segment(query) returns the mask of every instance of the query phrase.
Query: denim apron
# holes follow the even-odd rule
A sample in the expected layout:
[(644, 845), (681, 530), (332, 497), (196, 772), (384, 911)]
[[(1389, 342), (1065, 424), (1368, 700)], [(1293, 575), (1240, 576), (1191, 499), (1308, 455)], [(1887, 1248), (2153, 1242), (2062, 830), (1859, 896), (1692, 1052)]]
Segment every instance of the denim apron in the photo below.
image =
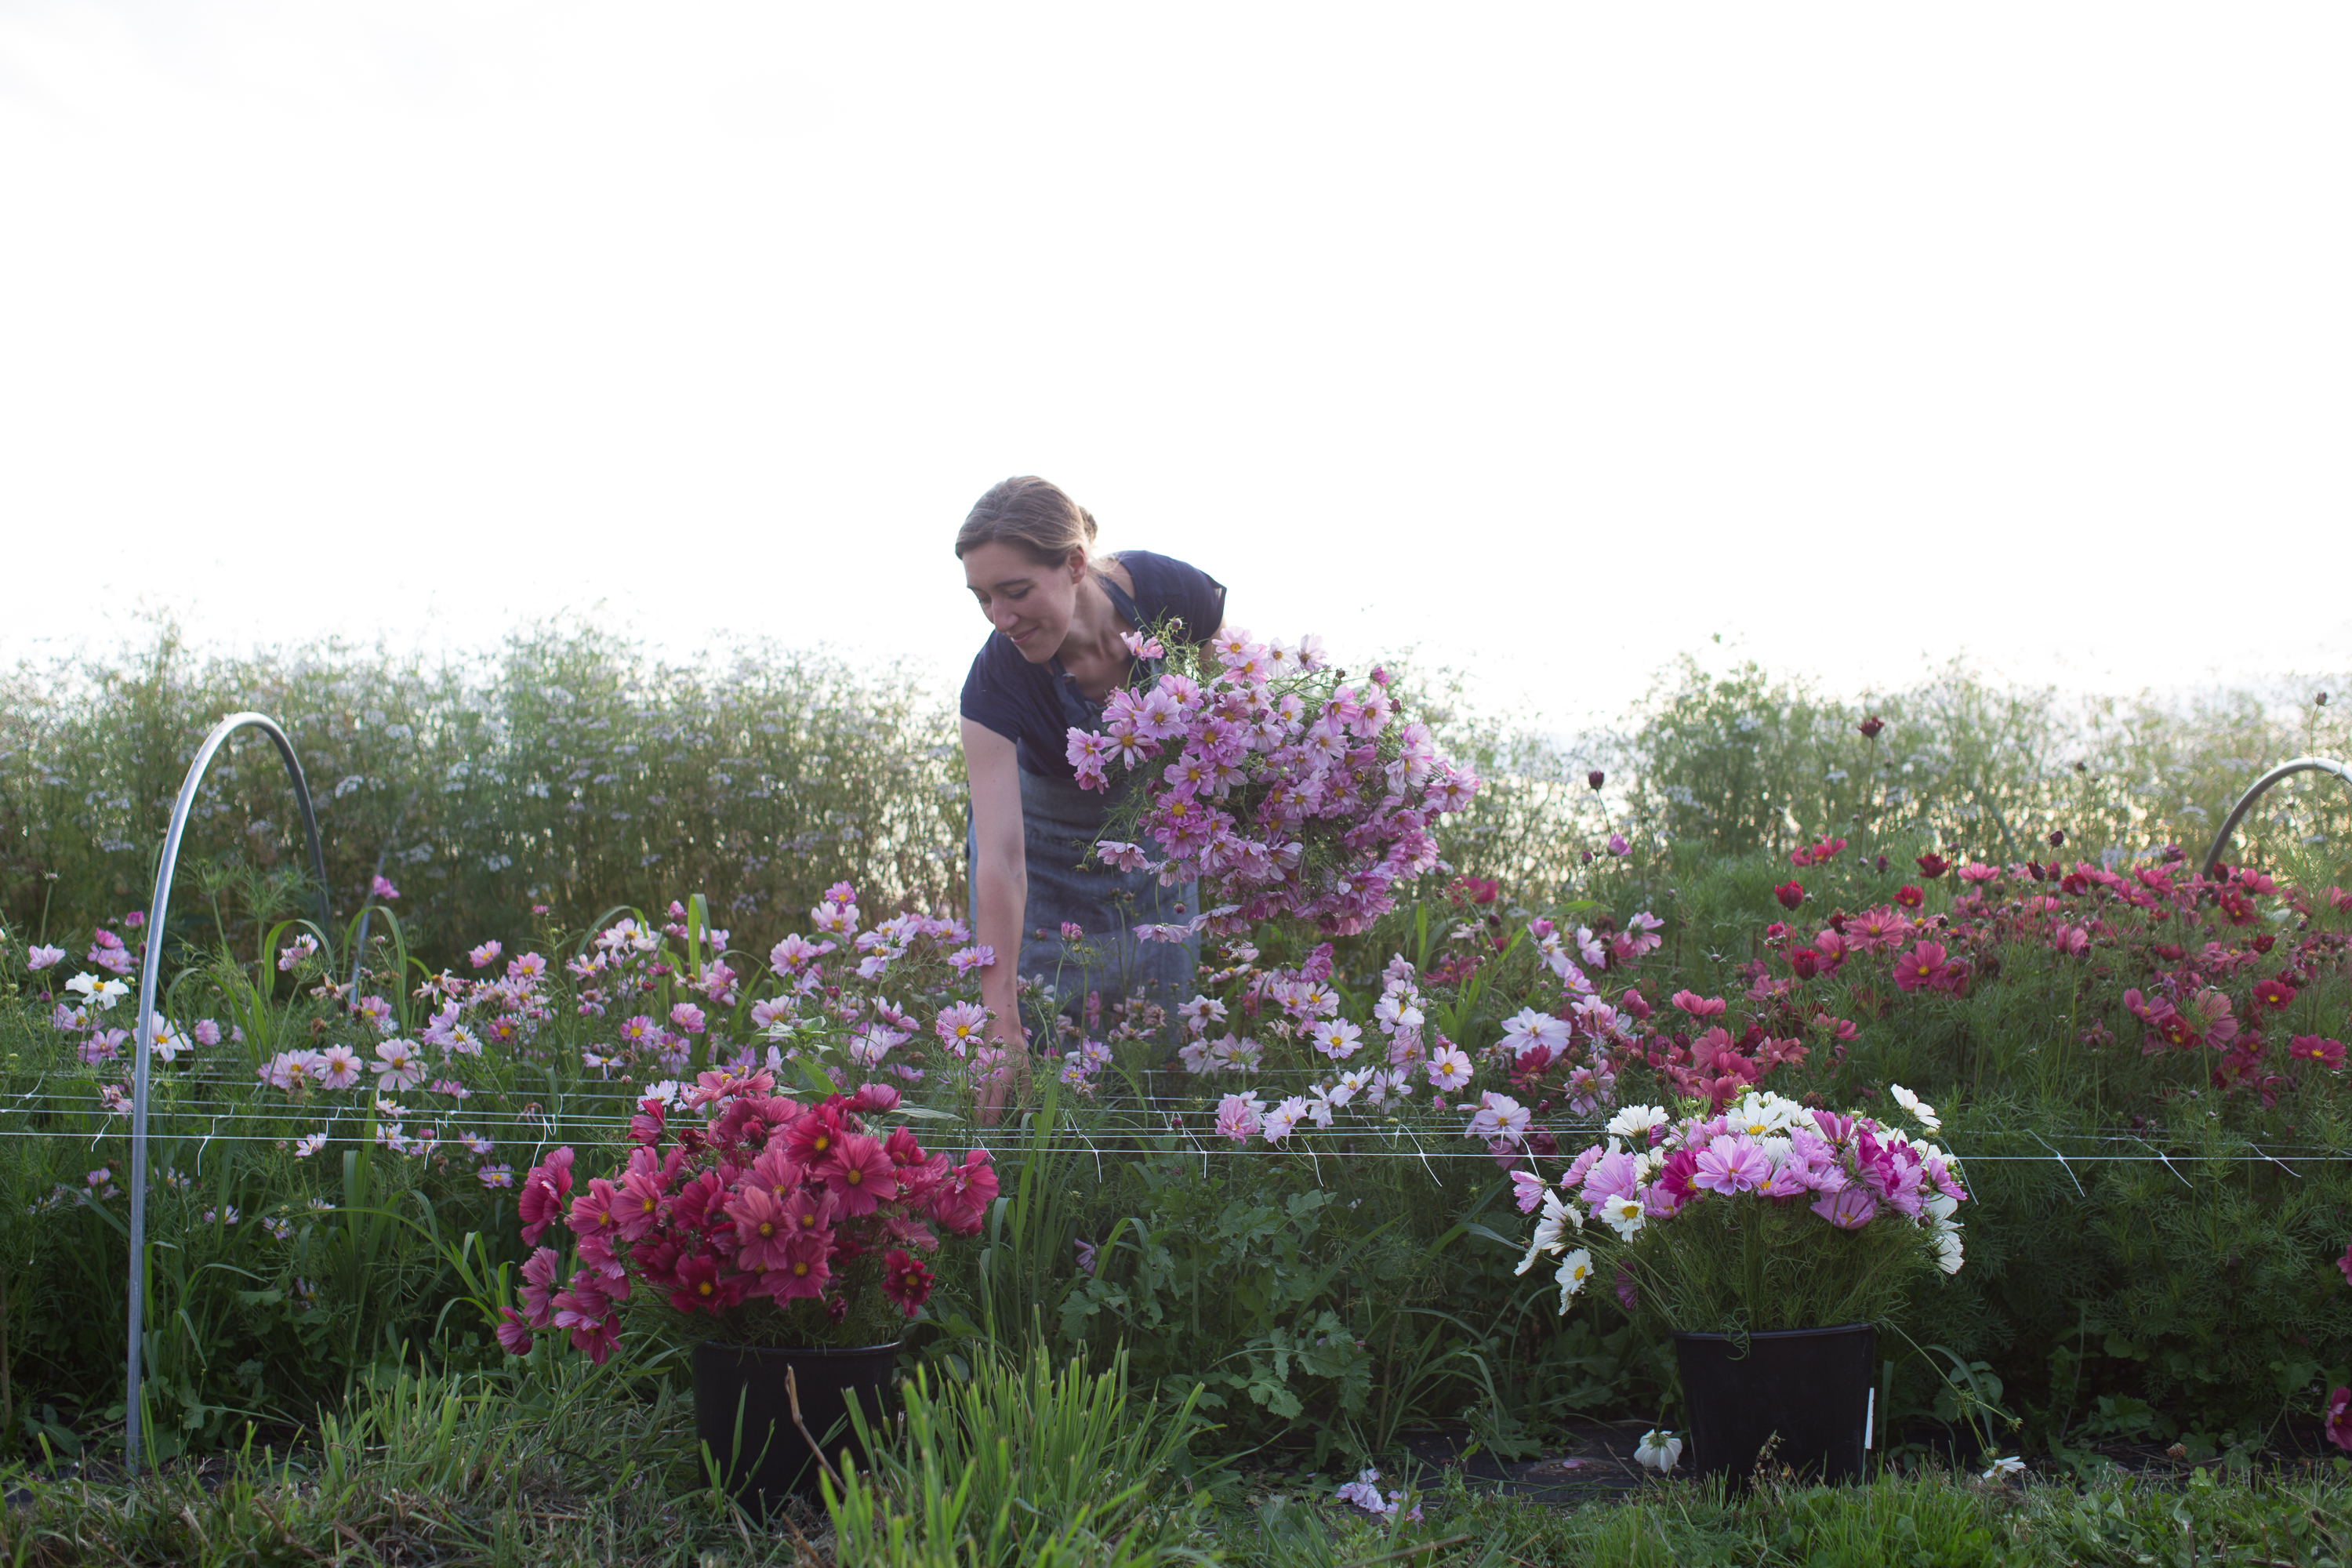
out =
[[(1197, 935), (1177, 943), (1140, 941), (1133, 932), (1139, 924), (1185, 924), (1201, 913), (1197, 883), (1161, 887), (1156, 870), (1122, 872), (1099, 861), (1093, 847), (1117, 805), (1145, 787), (1146, 769), (1119, 775), (1107, 793), (1084, 790), (1076, 782), (1024, 771), (1020, 772), (1027, 888), (1017, 974), (1042, 979), (1064, 1013), (1080, 1008), (1090, 992), (1107, 1003), (1138, 993), (1167, 1006), (1190, 998), (1194, 990), (1200, 944)], [(1051, 663), (1066, 725), (1091, 731), (1101, 729), (1103, 706), (1087, 700), (1057, 658)], [(1131, 628), (1144, 624), (1132, 597), (1108, 577), (1098, 579), (1117, 611)], [(967, 808), (967, 852), (970, 922), (977, 930), (976, 832)], [(1083, 929), (1081, 942), (1066, 942), (1061, 932), (1066, 923)], [(1139, 660), (1150, 675), (1159, 674), (1160, 660)]]

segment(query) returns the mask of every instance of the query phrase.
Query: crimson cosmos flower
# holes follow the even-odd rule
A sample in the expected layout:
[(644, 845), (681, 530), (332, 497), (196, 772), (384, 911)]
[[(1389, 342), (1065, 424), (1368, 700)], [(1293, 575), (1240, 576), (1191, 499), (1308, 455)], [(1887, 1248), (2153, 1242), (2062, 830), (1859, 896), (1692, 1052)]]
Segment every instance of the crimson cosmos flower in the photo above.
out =
[(1805, 890), (1798, 881), (1793, 879), (1774, 889), (1776, 898), (1782, 907), (1792, 910), (1798, 908), (1805, 900)]
[(1951, 863), (1931, 851), (1916, 858), (1916, 862), (1923, 876), (1931, 879), (1938, 877), (1950, 867)]
[(1860, 733), (1866, 739), (1874, 740), (1885, 727), (1885, 721), (1874, 714), (1864, 719), (1858, 727)]

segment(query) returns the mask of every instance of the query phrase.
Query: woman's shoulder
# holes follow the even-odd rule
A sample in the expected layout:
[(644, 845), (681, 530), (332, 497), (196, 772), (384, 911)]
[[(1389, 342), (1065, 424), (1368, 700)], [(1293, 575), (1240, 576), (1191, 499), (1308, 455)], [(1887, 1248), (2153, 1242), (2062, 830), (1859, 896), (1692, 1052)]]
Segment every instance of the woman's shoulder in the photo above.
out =
[(1213, 635), (1221, 627), (1226, 587), (1204, 571), (1189, 563), (1150, 551), (1123, 550), (1116, 556), (1135, 582), (1134, 595), (1139, 611), (1149, 619), (1171, 615), (1184, 621), (1188, 630), (1202, 639)]

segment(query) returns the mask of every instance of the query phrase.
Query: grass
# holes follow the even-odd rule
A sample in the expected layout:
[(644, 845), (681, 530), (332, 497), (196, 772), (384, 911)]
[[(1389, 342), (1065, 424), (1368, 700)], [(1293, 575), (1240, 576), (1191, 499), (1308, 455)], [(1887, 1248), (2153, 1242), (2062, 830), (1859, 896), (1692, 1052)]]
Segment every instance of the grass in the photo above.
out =
[(289, 1455), (254, 1440), (234, 1455), (129, 1484), (0, 1475), (0, 1560), (16, 1568), (72, 1563), (392, 1563), (445, 1564), (910, 1565), (1226, 1563), (1279, 1568), (1543, 1564), (2330, 1564), (2352, 1561), (2352, 1467), (2342, 1461), (2273, 1472), (2202, 1467), (2180, 1481), (2124, 1478), (1993, 1484), (1932, 1468), (1843, 1489), (1762, 1485), (1742, 1497), (1677, 1481), (1651, 1481), (1628, 1499), (1557, 1510), (1470, 1489), (1454, 1470), (1414, 1496), (1423, 1517), (1392, 1525), (1329, 1500), (1327, 1484), (1256, 1492), (1225, 1472), (1179, 1473), (1191, 1414), (1134, 1405), (1117, 1367), (1093, 1373), (1034, 1358), (985, 1369), (965, 1385), (918, 1387), (899, 1436), (830, 1517), (805, 1508), (769, 1523), (739, 1511), (698, 1479), (691, 1407), (651, 1380), (631, 1387), (561, 1370), (527, 1378), (394, 1376), (362, 1386), (319, 1433), (323, 1445)]

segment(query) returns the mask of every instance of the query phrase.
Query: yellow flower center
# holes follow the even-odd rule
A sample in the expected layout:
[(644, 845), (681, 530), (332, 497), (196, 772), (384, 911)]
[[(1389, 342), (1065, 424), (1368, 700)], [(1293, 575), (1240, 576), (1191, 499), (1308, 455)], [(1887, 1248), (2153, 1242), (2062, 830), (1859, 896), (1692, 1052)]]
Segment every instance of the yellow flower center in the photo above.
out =
[(795, 1277), (803, 1277), (806, 1275), (809, 1269), (809, 1265), (804, 1261), (797, 1261), (792, 1266)]
[(705, 1281), (698, 1284), (698, 1289), (699, 1294), (705, 1296), (711, 1295), (714, 1288), (711, 1282)]
[(851, 1184), (860, 1184), (862, 1181), (862, 1171), (853, 1168), (845, 1173), (845, 1180)]
[(774, 1228), (772, 1222), (762, 1222), (760, 1226), (759, 1233), (763, 1238), (772, 1236)]

